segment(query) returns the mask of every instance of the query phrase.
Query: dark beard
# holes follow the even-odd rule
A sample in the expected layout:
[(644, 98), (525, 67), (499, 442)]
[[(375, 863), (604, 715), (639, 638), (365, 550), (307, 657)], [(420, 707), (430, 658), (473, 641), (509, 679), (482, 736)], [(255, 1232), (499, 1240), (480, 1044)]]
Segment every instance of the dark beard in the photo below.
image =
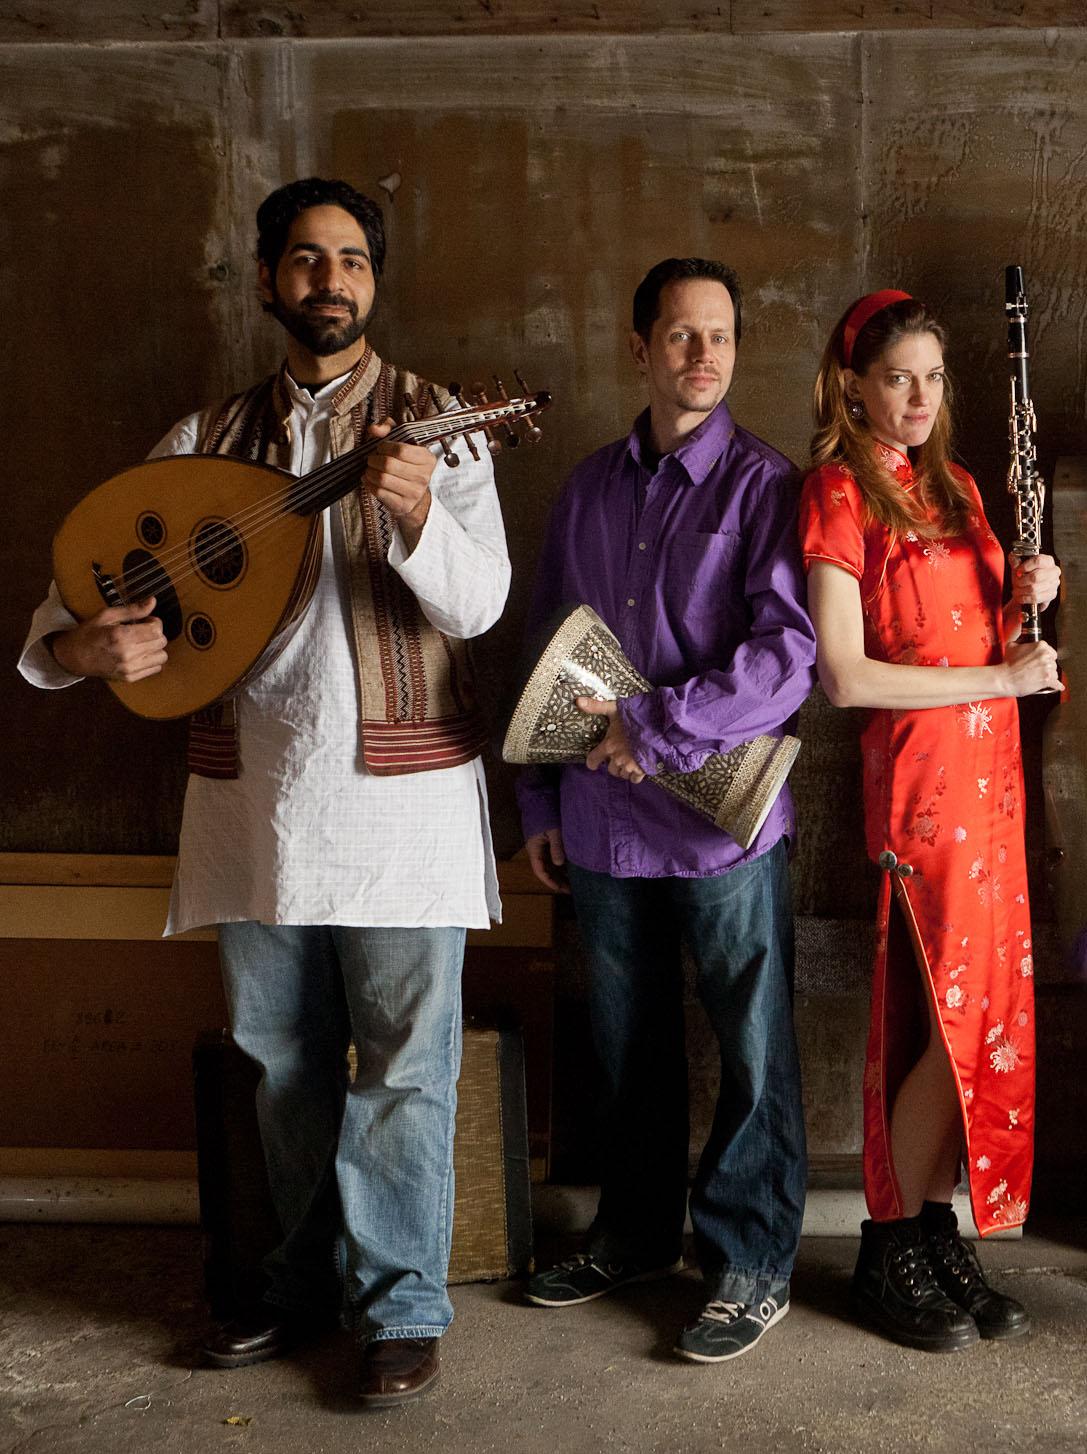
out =
[[(274, 295), (270, 310), (291, 336), (317, 357), (328, 357), (344, 351), (363, 336), (370, 316), (359, 318), (356, 305), (349, 299), (333, 293), (322, 292), (311, 295), (301, 308), (293, 309), (284, 304), (278, 294)], [(308, 306), (331, 305), (347, 307), (350, 316), (347, 321), (341, 322), (309, 312)]]

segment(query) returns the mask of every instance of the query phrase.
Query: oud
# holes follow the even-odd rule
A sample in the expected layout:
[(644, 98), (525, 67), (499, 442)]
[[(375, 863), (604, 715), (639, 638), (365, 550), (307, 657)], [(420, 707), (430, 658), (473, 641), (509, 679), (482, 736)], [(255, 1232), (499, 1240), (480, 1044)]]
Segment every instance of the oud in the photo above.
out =
[[(116, 475), (92, 491), (65, 518), (53, 543), (53, 573), (64, 604), (78, 621), (85, 621), (106, 606), (123, 606), (153, 595), (166, 639), (168, 662), (160, 673), (134, 683), (106, 682), (124, 706), (141, 717), (162, 720), (183, 717), (237, 693), (278, 657), (305, 614), (315, 590), (323, 551), (323, 510), (358, 485), (368, 456), (383, 440), (371, 439), (300, 478), (280, 469), (223, 455), (190, 455), (151, 460)], [(484, 431), (491, 453), (541, 434), (533, 418), (552, 402), (546, 391), (509, 399), (498, 380), (499, 397), (491, 402), (478, 388), (475, 404), (465, 404), (456, 385), (450, 388), (458, 407), (422, 419), (408, 418), (383, 438), (422, 446), (440, 442), (447, 465), (460, 463), (451, 445), (459, 435), (477, 459), (471, 432)]]

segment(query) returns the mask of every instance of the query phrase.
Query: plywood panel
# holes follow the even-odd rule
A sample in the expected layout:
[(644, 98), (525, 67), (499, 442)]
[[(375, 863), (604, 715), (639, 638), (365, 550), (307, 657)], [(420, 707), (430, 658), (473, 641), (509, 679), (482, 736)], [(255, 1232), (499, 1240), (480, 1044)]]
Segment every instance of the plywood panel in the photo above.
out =
[(32, 43), (78, 41), (97, 42), (115, 40), (152, 42), (210, 40), (217, 36), (219, 0), (161, 0), (158, 4), (144, 0), (19, 0), (18, 6), (5, 6), (0, 12), (0, 42)]
[(733, 0), (731, 26), (734, 33), (782, 30), (804, 32), (835, 31), (895, 31), (921, 29), (980, 28), (1010, 27), (1020, 29), (1061, 26), (1083, 26), (1087, 20), (1081, 0)]
[[(253, 350), (244, 320), (256, 311), (247, 282), (252, 265), (235, 241), (235, 210), (243, 167), (244, 131), (235, 114), (239, 93), (230, 56), (203, 47), (48, 48), (0, 48), (0, 234), (3, 244), (0, 295), (9, 345), (0, 360), (0, 388), (10, 408), (4, 478), (19, 515), (0, 543), (0, 658), (13, 664), (34, 608), (49, 583), (49, 541), (62, 516), (87, 489), (140, 458), (174, 421), (232, 384), (235, 359), (250, 373)], [(183, 777), (184, 727), (149, 725), (129, 716), (98, 683), (45, 694), (9, 675), (4, 734), (5, 789), (0, 848), (164, 853), (174, 846)]]
[(190, 1061), (196, 1034), (226, 1024), (215, 944), (114, 941), (107, 950), (99, 940), (71, 940), (58, 955), (56, 941), (0, 939), (0, 1146), (177, 1150), (194, 1146)]

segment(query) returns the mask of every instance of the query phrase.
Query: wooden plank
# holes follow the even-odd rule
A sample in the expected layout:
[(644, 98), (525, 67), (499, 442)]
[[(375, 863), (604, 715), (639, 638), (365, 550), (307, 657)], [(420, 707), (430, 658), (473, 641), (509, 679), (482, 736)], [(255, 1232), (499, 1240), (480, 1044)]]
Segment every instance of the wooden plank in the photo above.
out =
[(196, 1155), (194, 1151), (184, 1151), (102, 1148), (29, 1147), (0, 1147), (0, 1177), (119, 1177), (142, 1180), (170, 1180), (196, 1177)]
[(0, 10), (0, 42), (22, 42), (193, 41), (217, 39), (218, 34), (217, 0), (161, 0), (158, 5), (141, 0), (87, 0), (74, 4), (69, 0), (20, 0), (19, 6), (7, 6)]
[(170, 887), (176, 860), (173, 855), (115, 855), (40, 853), (0, 853), (0, 885), (53, 885), (119, 887)]
[[(176, 860), (173, 855), (112, 855), (45, 853), (0, 853), (0, 885), (52, 885), (118, 887), (170, 887)], [(549, 896), (549, 891), (535, 878), (523, 849), (515, 857), (498, 863), (498, 876), (501, 889), (505, 894)]]
[(1087, 9), (1082, 0), (733, 0), (731, 30), (736, 34), (780, 31), (807, 32), (833, 31), (838, 32), (960, 28), (964, 29), (1078, 27), (1087, 26)]
[(354, 0), (225, 0), (222, 9), (223, 37), (254, 38), (290, 37), (315, 39), (438, 36), (442, 37), (582, 34), (729, 33), (731, 3), (678, 5), (662, 0), (505, 0), (420, 0), (407, 7), (393, 0), (361, 6)]
[[(47, 885), (0, 885), (0, 938), (32, 940), (97, 940), (124, 941), (161, 940), (169, 906), (168, 888), (86, 887)], [(192, 940), (215, 940), (215, 929), (196, 929), (172, 937), (170, 942)]]
[[(169, 888), (107, 887), (47, 884), (0, 885), (0, 937), (8, 939), (34, 939), (157, 940), (162, 937), (169, 904)], [(471, 930), (469, 943), (505, 947), (549, 947), (552, 941), (552, 904), (544, 894), (529, 893), (504, 896), (504, 921), (488, 930)], [(215, 940), (215, 928), (201, 928), (171, 937), (177, 940)]]

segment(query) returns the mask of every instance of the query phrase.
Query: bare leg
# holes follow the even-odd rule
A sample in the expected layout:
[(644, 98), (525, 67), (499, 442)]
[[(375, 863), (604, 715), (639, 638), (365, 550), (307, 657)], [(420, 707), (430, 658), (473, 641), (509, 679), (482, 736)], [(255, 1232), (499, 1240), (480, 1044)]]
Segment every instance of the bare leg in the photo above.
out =
[(891, 1121), (891, 1153), (902, 1196), (902, 1216), (919, 1216), (923, 1201), (951, 1202), (957, 1180), (962, 1138), (961, 1115), (955, 1081), (928, 991), (930, 1034), (925, 1051), (903, 1081), (894, 1104)]

